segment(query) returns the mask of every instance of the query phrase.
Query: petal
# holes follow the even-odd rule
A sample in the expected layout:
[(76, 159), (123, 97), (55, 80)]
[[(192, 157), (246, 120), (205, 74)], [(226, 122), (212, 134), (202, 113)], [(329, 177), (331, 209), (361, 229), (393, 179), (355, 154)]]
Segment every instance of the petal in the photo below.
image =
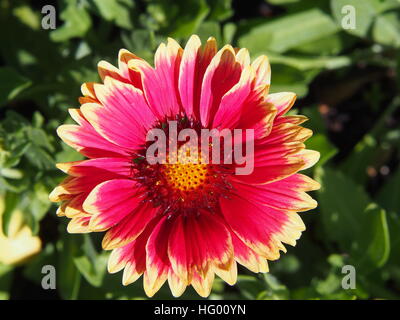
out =
[(115, 179), (113, 180), (106, 181), (98, 185), (92, 190), (83, 204), (83, 207), (85, 211), (93, 215), (90, 222), (90, 227), (92, 231), (102, 231), (106, 230), (122, 221), (127, 215), (134, 211), (136, 207), (140, 204), (141, 200), (138, 196), (138, 189), (136, 181), (125, 179)]
[(242, 108), (242, 115), (236, 127), (238, 129), (254, 129), (254, 136), (256, 140), (261, 139), (269, 135), (272, 129), (274, 122), (276, 118), (277, 109), (271, 104), (265, 102), (263, 96), (264, 98), (264, 90), (260, 87), (257, 89), (253, 89), (251, 93), (246, 100)]
[(308, 152), (305, 151), (303, 142), (309, 138), (312, 134), (312, 130), (289, 123), (284, 123), (273, 127), (270, 134), (256, 142), (253, 158), (249, 159), (254, 161), (254, 169), (249, 175), (236, 175), (234, 178), (246, 183), (259, 184), (268, 183), (282, 179), (299, 171), (310, 166), (318, 160), (318, 153)]
[(91, 217), (91, 215), (86, 215), (84, 216), (76, 217), (71, 219), (67, 227), (67, 231), (72, 234), (79, 233), (90, 233), (91, 231), (89, 228), (89, 224)]
[(178, 89), (178, 76), (182, 53), (182, 48), (173, 40), (169, 38), (167, 45), (161, 44), (158, 48), (155, 55), (155, 68), (153, 68), (146, 62), (138, 60), (131, 60), (128, 65), (135, 70), (141, 73), (145, 95), (151, 109), (159, 119), (163, 119), (167, 116), (174, 116), (180, 113), (180, 99)]
[(141, 135), (138, 130), (140, 127), (136, 126), (134, 122), (130, 124), (128, 116), (124, 118), (117, 113), (111, 112), (97, 104), (90, 103), (82, 105), (81, 110), (87, 119), (100, 135), (112, 143), (117, 145), (124, 149), (132, 150), (136, 150), (145, 142), (145, 134)]
[(313, 166), (317, 163), (320, 157), (320, 153), (317, 151), (305, 149), (298, 153), (298, 155), (304, 162), (305, 163), (301, 170), (304, 170), (309, 168)]
[(94, 82), (88, 82), (81, 85), (81, 91), (84, 96), (79, 98), (79, 102), (82, 104), (87, 103), (97, 103), (99, 102), (94, 91)]
[(142, 130), (142, 132), (147, 133), (147, 130), (152, 127), (156, 120), (154, 115), (148, 106), (143, 93), (141, 90), (136, 88), (130, 84), (127, 84), (109, 77), (104, 80), (104, 85), (94, 85), (94, 89), (103, 106), (109, 111), (116, 114), (119, 118), (127, 118), (127, 120), (131, 121), (130, 128), (134, 125), (138, 126), (137, 130)]
[(232, 286), (233, 285), (237, 282), (237, 265), (235, 261), (233, 261), (228, 269), (225, 270), (225, 269), (215, 267), (214, 270), (214, 271), (221, 279), (227, 283)]
[(142, 84), (141, 76), (140, 72), (130, 69), (128, 65), (130, 60), (137, 59), (141, 60), (142, 59), (125, 49), (121, 49), (119, 52), (118, 59), (118, 65), (120, 72), (121, 76), (126, 79), (129, 79), (131, 84), (137, 88), (141, 90), (143, 89)]
[(88, 194), (88, 192), (84, 192), (86, 193), (81, 193), (77, 195), (75, 195), (72, 199), (67, 202), (66, 202), (64, 211), (66, 216), (69, 218), (80, 217), (87, 215), (87, 214), (83, 209), (82, 205)]
[(254, 70), (248, 65), (242, 72), (239, 82), (232, 87), (222, 98), (220, 105), (215, 115), (213, 122), (213, 128), (234, 128), (237, 123), (242, 115), (243, 105), (246, 101), (251, 91), (252, 87), (252, 83), (254, 79), (255, 75)]
[(183, 53), (179, 76), (179, 89), (182, 105), (185, 112), (188, 117), (191, 118), (199, 119), (199, 110), (201, 91), (201, 84), (206, 70), (211, 60), (215, 55), (217, 51), (216, 40), (212, 37), (208, 39), (204, 48), (201, 48), (201, 43), (199, 37), (193, 34), (187, 43)]
[(236, 54), (236, 60), (241, 64), (242, 68), (244, 68), (250, 65), (250, 58), (249, 51), (245, 48), (241, 48)]
[(186, 289), (187, 285), (184, 281), (180, 280), (182, 279), (176, 275), (172, 269), (169, 269), (168, 278), (168, 283), (170, 287), (172, 293), (174, 297), (179, 297), (183, 294)]
[(119, 69), (108, 62), (103, 60), (99, 61), (97, 66), (99, 75), (103, 82), (106, 77), (110, 77), (120, 81), (127, 81), (121, 74)]
[(115, 226), (108, 230), (104, 237), (102, 242), (102, 246), (104, 250), (110, 250), (119, 247), (123, 246), (128, 243), (134, 240), (139, 236), (149, 223), (155, 216), (159, 209), (154, 207), (148, 203), (145, 203), (138, 206), (135, 210), (130, 213), (125, 217)]
[(111, 273), (115, 273), (125, 268), (123, 276), (123, 285), (127, 285), (137, 280), (146, 269), (146, 244), (150, 235), (159, 220), (160, 219), (156, 218), (151, 221), (140, 235), (136, 239), (121, 247), (114, 249), (110, 255), (108, 262), (108, 271)]
[(85, 116), (98, 133), (111, 142), (128, 149), (136, 149), (145, 142), (147, 131), (152, 127), (156, 120), (149, 108), (141, 91), (131, 85), (120, 82), (107, 77), (104, 85), (95, 85), (95, 91), (104, 108), (98, 104), (89, 103), (82, 105), (81, 110)]
[(57, 129), (57, 133), (63, 141), (84, 155), (90, 158), (107, 157), (112, 157), (125, 156), (129, 154), (126, 149), (112, 143), (100, 136), (79, 110), (75, 109), (70, 109), (71, 116), (80, 124), (78, 125), (62, 125)]
[[(90, 176), (94, 177), (99, 178), (99, 181), (104, 181), (110, 179), (110, 174), (115, 174), (111, 176), (112, 177), (131, 177), (132, 163), (130, 158), (100, 158), (81, 161), (77, 161), (64, 163), (58, 163), (57, 167), (62, 170), (66, 173), (72, 176), (77, 177)], [(100, 178), (103, 173), (105, 175), (104, 180)]]
[(201, 122), (204, 127), (208, 127), (209, 123), (212, 122), (214, 115), (217, 110), (223, 96), (227, 92), (239, 81), (242, 68), (240, 64), (236, 61), (235, 52), (231, 46), (228, 45), (224, 47), (214, 56), (206, 70), (202, 83), (202, 90), (200, 102), (200, 114)]
[(298, 175), (292, 175), (281, 180), (267, 184), (261, 185), (248, 185), (241, 183), (234, 183), (233, 186), (237, 193), (257, 205), (265, 205), (273, 208), (294, 211), (306, 211), (314, 208), (317, 206), (317, 202), (304, 192), (303, 185), (298, 183), (299, 181)]
[(186, 237), (186, 229), (187, 219), (180, 215), (176, 220), (172, 227), (171, 233), (168, 242), (168, 254), (174, 275), (178, 277), (185, 283), (189, 283), (188, 255), (187, 251), (191, 249), (190, 244), (187, 244)]
[(225, 226), (223, 221), (216, 215), (203, 211), (197, 216), (194, 215), (177, 217), (173, 224), (168, 243), (168, 254), (172, 269), (177, 276), (185, 283), (193, 281), (194, 274), (198, 274), (201, 277), (206, 278), (211, 269), (230, 283), (236, 282), (235, 264), (233, 258), (233, 249), (229, 232)]
[(256, 86), (259, 86), (270, 85), (271, 79), (271, 69), (269, 61), (267, 56), (263, 55), (262, 55), (253, 61), (252, 66), (254, 69), (256, 73)]
[(190, 119), (193, 116), (194, 110), (196, 77), (198, 77), (198, 70), (201, 57), (201, 42), (198, 36), (194, 35), (191, 36), (186, 45), (183, 54), (181, 64), (180, 63), (179, 81), (178, 83), (180, 96), (182, 103), (183, 108), (186, 114)]
[(281, 93), (276, 93), (270, 94), (267, 96), (266, 101), (274, 105), (278, 110), (278, 115), (280, 116), (284, 114), (289, 111), (294, 104), (294, 103), (296, 99), (296, 94), (291, 92), (279, 92)]
[(194, 271), (192, 279), (191, 284), (197, 293), (202, 297), (206, 298), (210, 295), (214, 278), (214, 272), (210, 270), (204, 275), (200, 275), (198, 272)]
[(312, 130), (296, 125), (289, 123), (282, 123), (284, 124), (275, 125), (275, 123), (273, 127), (270, 134), (261, 141), (260, 144), (264, 144), (266, 146), (277, 145), (288, 142), (303, 142), (312, 136)]
[(259, 162), (256, 155), (255, 158), (253, 171), (247, 175), (236, 175), (230, 178), (233, 180), (237, 180), (243, 183), (252, 184), (263, 184), (270, 183), (275, 181), (280, 180), (297, 172), (305, 166), (305, 162), (301, 158), (294, 156), (286, 156), (282, 157), (276, 154), (269, 157), (265, 157)]
[(269, 271), (267, 260), (263, 257), (247, 246), (243, 241), (239, 239), (233, 231), (231, 235), (234, 249), (235, 258), (240, 264), (244, 266), (251, 271), (256, 273), (260, 272), (264, 273)]
[[(68, 199), (81, 193), (85, 196), (89, 194), (95, 186), (105, 181), (113, 179), (124, 178), (130, 176), (130, 163), (128, 159), (124, 158), (101, 158), (97, 159), (92, 159), (84, 161), (79, 161), (68, 163), (62, 163), (57, 165), (71, 175), (65, 179), (62, 183), (53, 190), (49, 196), (50, 200), (56, 202), (60, 201), (66, 198)], [(72, 201), (67, 205), (72, 207)]]
[[(227, 222), (235, 233), (244, 243), (258, 254), (271, 260), (279, 259), (279, 250), (285, 250), (280, 240), (284, 239), (291, 243), (300, 236), (301, 233), (293, 233), (293, 237), (283, 237), (282, 234), (286, 231), (285, 226), (290, 219), (288, 213), (265, 206), (257, 206), (240, 196), (232, 194), (229, 199), (221, 198), (220, 203), (222, 212)], [(296, 232), (302, 229), (300, 227)], [(290, 214), (295, 216), (295, 213)]]
[(170, 235), (171, 228), (173, 224), (171, 220), (164, 216), (154, 229), (149, 238), (146, 247), (146, 271), (144, 275), (144, 288), (147, 295), (151, 297), (155, 294), (167, 279), (170, 267), (170, 264), (168, 256), (168, 239)]
[(97, 100), (94, 90), (94, 82), (88, 82), (81, 85), (81, 91), (84, 96), (87, 97)]

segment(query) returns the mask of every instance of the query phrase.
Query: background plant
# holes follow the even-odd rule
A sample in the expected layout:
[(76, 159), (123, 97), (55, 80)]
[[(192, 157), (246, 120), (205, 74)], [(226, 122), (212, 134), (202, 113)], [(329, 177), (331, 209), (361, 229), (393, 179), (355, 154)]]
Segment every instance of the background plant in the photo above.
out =
[[(321, 160), (312, 174), (324, 186), (315, 195), (320, 204), (318, 209), (302, 215), (308, 228), (296, 248), (289, 248), (279, 261), (270, 263), (271, 273), (264, 275), (254, 275), (241, 268), (238, 284), (233, 288), (216, 281), (211, 299), (329, 299), (400, 298), (400, 149), (399, 67), (400, 55), (400, 0), (268, 0), (241, 1), (223, 0), (61, 0), (53, 3), (57, 10), (57, 29), (44, 31), (41, 26), (41, 7), (51, 2), (0, 0), (0, 165), (1, 235), (10, 237), (13, 216), (22, 212), (24, 222), (42, 241), (42, 251), (27, 261), (9, 265), (0, 259), (0, 298), (127, 299), (145, 298), (140, 282), (124, 288), (121, 283), (121, 275), (108, 275), (106, 271), (107, 254), (99, 251), (100, 235), (66, 235), (66, 221), (55, 217), (56, 207), (49, 204), (48, 193), (64, 176), (54, 167), (55, 162), (79, 160), (79, 155), (60, 141), (55, 132), (56, 126), (71, 121), (66, 109), (77, 106), (81, 83), (98, 80), (96, 65), (100, 59), (115, 62), (118, 50), (123, 47), (150, 61), (157, 45), (168, 36), (178, 39), (183, 46), (190, 34), (197, 33), (203, 40), (215, 36), (220, 45), (227, 43), (248, 48), (253, 58), (260, 54), (268, 54), (272, 64), (272, 92), (295, 91), (299, 99), (293, 112), (307, 115), (310, 119), (305, 125), (315, 131), (307, 146), (321, 152)], [(57, 290), (44, 291), (40, 286), (42, 265), (53, 264), (57, 271)], [(357, 289), (342, 290), (342, 265), (353, 264), (357, 272)], [(344, 30), (341, 25), (343, 5), (354, 5), (357, 14), (356, 30)], [(169, 289), (163, 288), (155, 298), (170, 298)], [(197, 298), (189, 289), (183, 298)]]

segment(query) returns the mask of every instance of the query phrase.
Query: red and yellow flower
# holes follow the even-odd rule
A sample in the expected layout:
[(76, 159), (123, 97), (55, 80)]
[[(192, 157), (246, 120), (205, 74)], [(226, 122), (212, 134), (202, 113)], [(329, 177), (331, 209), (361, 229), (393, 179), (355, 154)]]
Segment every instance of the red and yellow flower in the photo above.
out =
[[(305, 149), (304, 141), (312, 135), (311, 130), (301, 127), (306, 118), (298, 115), (285, 115), (294, 103), (296, 95), (288, 92), (269, 94), (271, 73), (267, 56), (261, 56), (252, 62), (246, 49), (235, 50), (228, 44), (218, 51), (215, 39), (211, 38), (202, 46), (198, 36), (192, 36), (183, 50), (172, 38), (157, 48), (153, 67), (145, 61), (124, 49), (119, 52), (118, 68), (102, 60), (98, 66), (102, 83), (83, 83), (80, 109), (69, 109), (70, 114), (77, 124), (59, 126), (58, 133), (63, 141), (90, 159), (56, 165), (69, 176), (49, 195), (52, 201), (61, 202), (57, 214), (71, 219), (68, 225), (69, 233), (106, 232), (102, 243), (104, 250), (112, 250), (107, 267), (112, 274), (123, 269), (123, 285), (136, 281), (143, 274), (144, 288), (147, 296), (153, 296), (167, 279), (174, 296), (180, 296), (190, 284), (203, 297), (209, 296), (215, 273), (232, 286), (237, 280), (237, 262), (254, 272), (268, 272), (267, 260), (277, 260), (285, 244), (295, 245), (305, 227), (297, 212), (313, 209), (318, 204), (305, 192), (320, 188), (318, 183), (298, 172), (312, 166), (319, 158), (318, 152)], [(178, 129), (254, 129), (254, 171), (248, 175), (235, 175), (235, 164), (225, 165), (181, 162), (149, 165), (144, 157), (147, 148), (146, 135), (151, 128), (162, 128), (168, 134), (167, 123), (172, 120), (179, 122)]]

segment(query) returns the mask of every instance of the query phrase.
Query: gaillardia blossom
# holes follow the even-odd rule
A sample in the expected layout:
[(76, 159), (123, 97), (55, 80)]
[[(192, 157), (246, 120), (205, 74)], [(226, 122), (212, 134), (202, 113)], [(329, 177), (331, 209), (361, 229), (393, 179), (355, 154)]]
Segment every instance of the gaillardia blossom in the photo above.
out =
[[(183, 50), (172, 38), (157, 48), (153, 67), (145, 61), (124, 49), (119, 52), (118, 68), (102, 60), (98, 66), (103, 84), (83, 83), (80, 109), (69, 109), (70, 114), (77, 124), (60, 126), (57, 131), (62, 140), (90, 159), (56, 165), (69, 176), (49, 195), (52, 201), (61, 202), (57, 215), (70, 217), (68, 228), (69, 233), (81, 233), (107, 231), (101, 244), (105, 250), (112, 250), (108, 265), (109, 272), (114, 273), (123, 269), (123, 285), (131, 284), (143, 274), (144, 290), (148, 296), (153, 296), (167, 279), (174, 296), (180, 296), (190, 284), (203, 297), (209, 296), (215, 273), (232, 286), (237, 280), (237, 262), (254, 272), (268, 272), (267, 260), (277, 260), (285, 244), (295, 245), (305, 227), (297, 212), (315, 208), (317, 204), (306, 192), (320, 188), (318, 183), (297, 172), (311, 167), (319, 159), (319, 153), (305, 149), (304, 141), (312, 135), (312, 131), (300, 126), (307, 118), (297, 115), (285, 115), (294, 103), (296, 96), (290, 92), (269, 94), (271, 73), (267, 56), (261, 56), (251, 62), (247, 49), (236, 50), (228, 44), (218, 51), (215, 39), (211, 38), (202, 46), (198, 36), (192, 36)], [(235, 169), (244, 164), (185, 161), (185, 158), (201, 157), (182, 150), (182, 144), (177, 144), (178, 161), (169, 162), (171, 149), (166, 148), (166, 162), (149, 164), (146, 155), (151, 143), (145, 138), (150, 130), (159, 129), (170, 139), (171, 134), (169, 125), (173, 120), (176, 124), (178, 133), (185, 129), (193, 129), (196, 133), (204, 129), (253, 130), (254, 138), (235, 140), (234, 145), (253, 143), (254, 151), (250, 156), (255, 166), (249, 174), (237, 175)]]

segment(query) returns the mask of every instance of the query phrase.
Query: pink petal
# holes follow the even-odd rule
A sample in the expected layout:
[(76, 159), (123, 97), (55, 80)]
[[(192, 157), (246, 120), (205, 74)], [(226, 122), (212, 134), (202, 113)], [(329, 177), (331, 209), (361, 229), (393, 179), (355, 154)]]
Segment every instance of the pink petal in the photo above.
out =
[(105, 157), (119, 157), (129, 155), (128, 150), (112, 143), (102, 137), (84, 117), (80, 111), (76, 109), (70, 109), (70, 112), (73, 117), (80, 125), (62, 125), (57, 129), (57, 133), (63, 141), (84, 155), (90, 158)]
[(181, 107), (178, 89), (178, 76), (182, 53), (182, 48), (173, 40), (169, 38), (167, 45), (161, 44), (158, 48), (155, 55), (155, 70), (146, 62), (138, 60), (131, 60), (128, 65), (135, 70), (139, 71), (142, 75), (143, 87), (145, 95), (151, 109), (159, 119), (163, 119), (167, 116), (171, 117), (179, 114)]
[(138, 189), (136, 181), (125, 179), (114, 179), (102, 183), (96, 186), (91, 192), (83, 204), (83, 207), (85, 211), (93, 215), (93, 216), (90, 222), (90, 228), (95, 231), (101, 231), (106, 230), (118, 224), (129, 214), (133, 212), (140, 203), (141, 199), (138, 195)]
[(118, 59), (118, 66), (122, 77), (129, 80), (132, 85), (141, 90), (143, 89), (141, 76), (140, 72), (130, 69), (128, 65), (130, 60), (137, 59), (141, 60), (142, 59), (125, 49), (121, 49), (119, 52)]
[(202, 90), (200, 102), (200, 116), (203, 127), (208, 127), (209, 123), (212, 123), (214, 115), (218, 108), (222, 98), (226, 92), (227, 92), (239, 81), (242, 68), (240, 64), (236, 61), (234, 49), (230, 46), (225, 46), (213, 57), (205, 73), (202, 84)]
[(273, 239), (273, 235), (279, 233), (288, 219), (287, 215), (281, 211), (264, 206), (257, 206), (246, 200), (236, 195), (231, 195), (229, 199), (221, 198), (220, 200), (221, 210), (225, 219), (237, 236), (248, 246), (258, 254), (268, 257), (273, 257), (276, 252), (276, 248), (270, 248), (270, 243)]
[(305, 182), (299, 182), (299, 175), (295, 174), (282, 180), (262, 185), (248, 185), (241, 183), (234, 183), (233, 186), (237, 193), (257, 205), (264, 205), (278, 209), (294, 211), (304, 211), (312, 209), (317, 206), (317, 202), (304, 192), (304, 189), (301, 188)]
[(140, 205), (133, 211), (123, 218), (116, 226), (112, 227), (108, 231), (103, 239), (102, 245), (105, 250), (109, 250), (118, 247), (120, 247), (134, 240), (139, 236), (149, 223), (155, 216), (158, 211), (158, 208), (154, 208), (150, 203), (145, 203)]
[[(131, 177), (132, 163), (130, 158), (99, 158), (88, 160), (57, 164), (57, 167), (62, 170), (66, 173), (73, 176), (78, 177), (92, 177), (101, 181), (109, 180), (111, 176), (112, 177), (117, 177), (121, 178), (126, 177)], [(105, 176), (102, 178), (103, 174)]]
[(168, 239), (170, 235), (172, 224), (171, 218), (169, 221), (165, 215), (153, 230), (148, 240), (146, 247), (146, 269), (145, 289), (148, 296), (152, 296), (167, 279), (170, 266), (170, 262), (168, 256)]
[(188, 41), (184, 50), (180, 67), (179, 78), (179, 91), (183, 108), (186, 114), (189, 118), (193, 117), (197, 119), (199, 118), (199, 109), (201, 89), (201, 84), (207, 67), (217, 50), (215, 39), (213, 38), (208, 39), (204, 49), (202, 49), (200, 39), (194, 34)]
[(215, 115), (213, 123), (213, 128), (234, 128), (240, 119), (242, 115), (243, 110), (243, 106), (247, 99), (251, 91), (252, 87), (252, 83), (255, 75), (253, 71), (249, 65), (242, 71), (241, 76), (239, 82), (232, 87), (222, 98), (220, 105)]
[(278, 93), (268, 94), (266, 101), (272, 104), (276, 107), (278, 111), (278, 115), (280, 116), (284, 114), (290, 110), (294, 103), (296, 99), (296, 94), (289, 92), (282, 92)]

